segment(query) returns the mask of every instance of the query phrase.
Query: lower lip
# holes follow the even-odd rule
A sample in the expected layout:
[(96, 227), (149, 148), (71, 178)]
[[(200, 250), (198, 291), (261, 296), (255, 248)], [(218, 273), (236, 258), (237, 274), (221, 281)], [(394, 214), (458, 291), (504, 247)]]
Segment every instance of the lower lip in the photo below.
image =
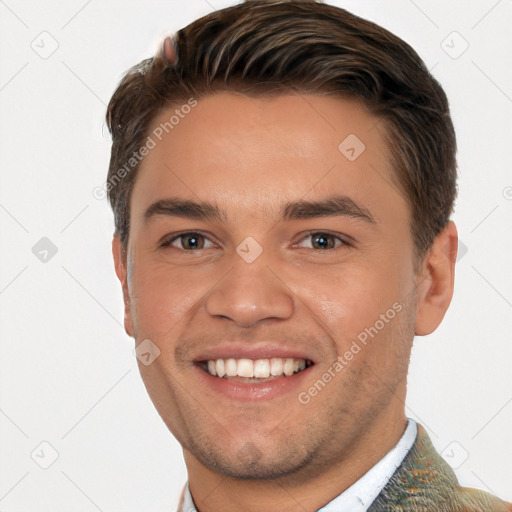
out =
[(264, 382), (240, 382), (224, 378), (220, 378), (212, 375), (197, 365), (196, 366), (199, 382), (216, 392), (222, 394), (231, 399), (242, 401), (250, 401), (269, 400), (294, 391), (299, 392), (304, 389), (304, 384), (309, 374), (312, 367), (307, 368), (291, 376), (283, 376)]

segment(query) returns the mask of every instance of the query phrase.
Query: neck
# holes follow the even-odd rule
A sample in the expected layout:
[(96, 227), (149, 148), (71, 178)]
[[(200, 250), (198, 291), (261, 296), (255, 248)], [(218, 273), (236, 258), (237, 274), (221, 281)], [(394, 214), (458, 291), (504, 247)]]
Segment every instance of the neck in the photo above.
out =
[(391, 407), (385, 413), (385, 417), (380, 417), (358, 437), (336, 463), (326, 463), (322, 464), (322, 460), (313, 462), (298, 472), (271, 480), (253, 480), (233, 478), (216, 472), (202, 464), (190, 451), (184, 449), (184, 456), (188, 473), (189, 488), (199, 512), (238, 512), (242, 510), (249, 512), (278, 512), (299, 509), (305, 512), (313, 512), (325, 505), (347, 489), (360, 478), (390, 451), (396, 445), (406, 428), (406, 419), (402, 401), (395, 411)]

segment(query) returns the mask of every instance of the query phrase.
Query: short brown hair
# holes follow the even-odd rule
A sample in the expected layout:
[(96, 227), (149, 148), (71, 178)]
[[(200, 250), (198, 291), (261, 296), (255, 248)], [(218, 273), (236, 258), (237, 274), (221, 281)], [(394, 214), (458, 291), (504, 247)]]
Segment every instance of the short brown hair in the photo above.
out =
[[(162, 109), (222, 91), (231, 91), (257, 97), (290, 93), (329, 94), (361, 100), (370, 111), (381, 119), (395, 174), (396, 185), (407, 201), (412, 212), (411, 233), (418, 258), (422, 256), (449, 219), (457, 193), (456, 140), (446, 95), (418, 55), (407, 43), (383, 28), (337, 7), (311, 1), (273, 1), (249, 0), (242, 4), (216, 11), (197, 20), (176, 33), (178, 60), (174, 66), (167, 65), (160, 56), (145, 59), (127, 71), (108, 104), (106, 119), (113, 141), (107, 184), (107, 194), (114, 213), (116, 232), (126, 250), (129, 234), (130, 198), (140, 162), (130, 160), (146, 139), (151, 122)], [(123, 180), (117, 174), (124, 165)], [(128, 160), (132, 168), (125, 171)]]

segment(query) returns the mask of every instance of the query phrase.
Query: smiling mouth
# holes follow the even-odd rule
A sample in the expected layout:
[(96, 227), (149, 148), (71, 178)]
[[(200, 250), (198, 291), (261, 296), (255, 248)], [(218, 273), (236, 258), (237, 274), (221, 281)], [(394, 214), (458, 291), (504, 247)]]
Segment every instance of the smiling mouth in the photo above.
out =
[(312, 361), (304, 359), (286, 358), (252, 359), (244, 358), (222, 358), (206, 361), (201, 361), (200, 365), (202, 369), (211, 375), (223, 379), (233, 380), (241, 382), (262, 382), (282, 377), (290, 377), (305, 370), (314, 364)]

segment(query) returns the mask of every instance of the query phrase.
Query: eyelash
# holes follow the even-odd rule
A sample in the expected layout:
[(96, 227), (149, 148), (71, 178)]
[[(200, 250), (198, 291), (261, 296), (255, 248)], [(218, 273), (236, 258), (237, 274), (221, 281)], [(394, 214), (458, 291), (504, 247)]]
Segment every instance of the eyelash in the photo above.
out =
[[(328, 237), (333, 237), (341, 243), (333, 248), (321, 249), (315, 249), (311, 248), (312, 251), (316, 253), (323, 252), (330, 252), (338, 250), (343, 246), (351, 247), (352, 243), (343, 238), (328, 231), (320, 231), (309, 231), (300, 239), (298, 243), (314, 235), (322, 235)], [(181, 232), (183, 233), (174, 234), (162, 242), (160, 246), (163, 248), (169, 248), (173, 242), (187, 235), (197, 235), (209, 240), (207, 236), (199, 232)], [(185, 249), (174, 247), (171, 248), (190, 253), (200, 252), (209, 248), (197, 249)]]

